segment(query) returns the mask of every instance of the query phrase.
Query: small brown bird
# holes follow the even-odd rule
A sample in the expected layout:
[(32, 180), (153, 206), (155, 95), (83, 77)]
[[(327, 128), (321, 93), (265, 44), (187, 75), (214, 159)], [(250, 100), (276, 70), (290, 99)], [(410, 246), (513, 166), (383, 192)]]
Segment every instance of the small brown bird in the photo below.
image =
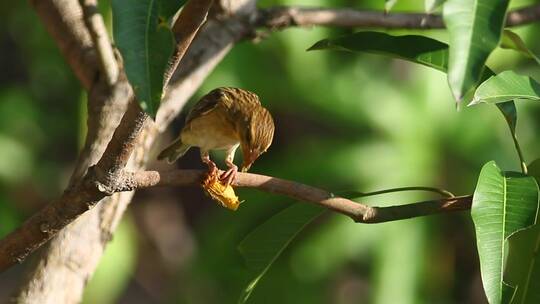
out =
[(238, 168), (233, 162), (236, 149), (241, 146), (243, 157), (242, 172), (247, 171), (256, 159), (270, 147), (273, 138), (274, 130), (274, 122), (268, 110), (262, 106), (257, 95), (251, 92), (238, 88), (224, 87), (215, 89), (200, 99), (195, 105), (187, 117), (185, 125), (177, 139), (159, 154), (158, 159), (166, 159), (171, 163), (175, 161), (182, 156), (193, 146), (199, 147), (202, 161), (208, 165), (211, 174), (215, 174), (217, 167), (209, 157), (209, 150), (226, 150), (226, 157), (225, 162), (229, 169), (218, 178), (227, 185), (234, 181)]

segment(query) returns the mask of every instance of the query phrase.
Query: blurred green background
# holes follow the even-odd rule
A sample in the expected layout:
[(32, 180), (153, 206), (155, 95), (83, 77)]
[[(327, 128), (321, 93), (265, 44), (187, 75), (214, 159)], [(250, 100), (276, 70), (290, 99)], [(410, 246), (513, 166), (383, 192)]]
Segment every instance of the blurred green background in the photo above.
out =
[[(304, 50), (320, 39), (350, 32), (342, 29), (294, 29), (273, 33), (260, 43), (243, 42), (237, 45), (206, 81), (191, 102), (217, 86), (237, 86), (256, 92), (274, 115), (277, 135), (271, 149), (257, 161), (251, 171), (302, 182), (333, 191), (346, 190), (370, 191), (394, 187), (423, 185), (445, 188), (457, 194), (472, 194), (479, 170), (486, 161), (495, 160), (506, 170), (519, 170), (519, 164), (505, 123), (495, 107), (485, 105), (456, 111), (444, 74), (424, 67), (379, 56)], [(253, 293), (251, 303), (484, 303), (471, 219), (465, 213), (373, 225), (355, 224), (344, 216), (326, 214), (308, 226), (276, 262)], [(237, 212), (225, 210), (206, 198), (198, 188), (169, 189), (144, 190), (138, 193), (120, 226), (85, 294), (84, 303), (234, 303), (251, 277), (237, 250), (238, 243), (256, 226), (293, 202), (289, 199), (252, 190), (238, 190), (241, 199), (246, 201)], [(5, 235), (63, 190), (71, 173), (84, 134), (85, 116), (85, 94), (37, 17), (26, 1), (1, 1), (0, 11), (0, 237)], [(537, 158), (540, 145), (537, 134), (539, 109), (534, 104), (518, 103), (518, 134), (529, 162)], [(540, 69), (532, 62), (511, 51), (497, 49), (487, 63), (497, 72), (511, 68), (539, 79)], [(258, 2), (261, 7), (276, 5), (348, 6), (358, 8), (382, 9), (385, 1), (319, 0), (264, 1)], [(0, 274), (0, 302), (6, 301), (24, 275), (27, 263)], [(402, 193), (365, 199), (367, 203), (376, 205), (403, 204), (434, 197), (421, 193)], [(536, 25), (515, 29), (533, 51), (540, 54), (540, 27)], [(181, 168), (202, 168), (197, 151), (190, 151), (177, 165)], [(423, 1), (400, 1), (394, 11), (423, 11)], [(182, 126), (185, 110), (165, 135), (157, 150), (171, 139)], [(416, 32), (447, 42), (444, 31)], [(110, 20), (109, 1), (101, 1), (106, 17)], [(519, 7), (533, 1), (512, 1), (511, 7)], [(155, 162), (150, 167), (166, 168), (165, 164)], [(395, 34), (412, 33), (408, 31), (389, 31)]]

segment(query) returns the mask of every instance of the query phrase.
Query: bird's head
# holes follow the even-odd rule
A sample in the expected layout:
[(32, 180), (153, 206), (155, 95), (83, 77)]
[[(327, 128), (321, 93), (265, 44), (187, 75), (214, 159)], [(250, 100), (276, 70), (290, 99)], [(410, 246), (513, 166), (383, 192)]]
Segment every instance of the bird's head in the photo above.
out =
[(260, 106), (254, 109), (249, 118), (243, 121), (240, 127), (241, 139), (241, 146), (243, 157), (242, 172), (246, 172), (257, 158), (268, 149), (272, 142), (274, 131), (274, 122), (269, 112), (264, 107)]

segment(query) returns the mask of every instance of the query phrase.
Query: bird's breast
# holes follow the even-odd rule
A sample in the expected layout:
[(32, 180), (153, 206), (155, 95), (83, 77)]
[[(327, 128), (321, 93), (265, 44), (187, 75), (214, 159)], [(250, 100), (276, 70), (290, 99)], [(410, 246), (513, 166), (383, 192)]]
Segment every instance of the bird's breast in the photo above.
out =
[(211, 112), (199, 117), (193, 119), (183, 128), (181, 137), (183, 143), (199, 147), (204, 150), (227, 149), (235, 145), (239, 144), (239, 139), (233, 125), (218, 111), (211, 111)]

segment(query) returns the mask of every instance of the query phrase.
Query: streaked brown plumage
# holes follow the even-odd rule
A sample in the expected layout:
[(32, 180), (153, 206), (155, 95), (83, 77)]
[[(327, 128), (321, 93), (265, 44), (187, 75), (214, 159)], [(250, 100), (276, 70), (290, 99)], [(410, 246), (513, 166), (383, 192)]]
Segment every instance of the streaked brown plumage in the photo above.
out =
[(193, 146), (199, 147), (202, 161), (208, 165), (211, 172), (215, 172), (218, 167), (210, 160), (208, 152), (212, 150), (226, 150), (226, 164), (230, 169), (219, 178), (228, 184), (233, 180), (237, 171), (237, 167), (233, 162), (235, 151), (240, 146), (242, 150), (243, 158), (242, 171), (247, 171), (255, 160), (268, 149), (271, 144), (274, 132), (274, 124), (271, 116), (267, 109), (262, 106), (257, 95), (251, 92), (237, 88), (224, 87), (215, 89), (200, 99), (187, 116), (186, 123), (179, 136), (174, 142), (159, 154), (158, 159), (166, 159), (170, 162), (173, 162), (186, 153), (189, 148)]

